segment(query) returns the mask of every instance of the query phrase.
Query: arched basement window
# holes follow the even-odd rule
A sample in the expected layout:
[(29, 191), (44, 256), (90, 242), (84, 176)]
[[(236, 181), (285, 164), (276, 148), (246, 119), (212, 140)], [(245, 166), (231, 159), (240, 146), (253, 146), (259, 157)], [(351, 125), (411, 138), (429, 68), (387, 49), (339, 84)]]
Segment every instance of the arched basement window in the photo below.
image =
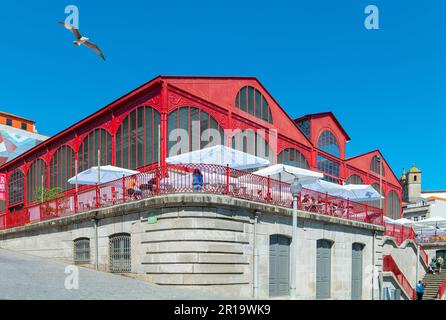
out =
[[(376, 154), (372, 159), (370, 163), (370, 170), (375, 173), (379, 174), (382, 173), (382, 176), (385, 176), (384, 167), (380, 168), (380, 162), (381, 164), (383, 160), (380, 161), (378, 156)], [(383, 170), (380, 170), (381, 169)], [(383, 172), (380, 172), (381, 171)]]
[(273, 123), (272, 114), (270, 108), (266, 99), (256, 88), (249, 86), (244, 86), (237, 94), (236, 98), (235, 107), (239, 109), (257, 117), (258, 118), (263, 120), (272, 124)]
[(33, 203), (36, 199), (37, 192), (43, 188), (46, 188), (46, 163), (41, 159), (36, 159), (31, 165), (29, 169), (26, 177), (27, 181), (27, 193), (26, 191), (27, 199), (27, 203)]
[(13, 171), (13, 172), (10, 176), (8, 186), (8, 194), (9, 206), (15, 205), (20, 203), (24, 201), (24, 174), (21, 169), (17, 169)]
[(112, 160), (112, 140), (111, 136), (108, 132), (103, 129), (96, 129), (86, 136), (82, 143), (78, 152), (78, 160), (79, 172), (81, 172), (98, 165), (98, 150), (100, 150), (100, 154), (101, 160), (100, 162), (101, 166), (106, 165), (110, 165)]
[(350, 176), (346, 182), (346, 184), (353, 184), (357, 185), (360, 184), (364, 184), (363, 180), (362, 179), (359, 175), (354, 174)]
[(77, 264), (89, 264), (90, 262), (90, 239), (86, 238), (81, 238), (74, 240), (74, 262)]
[(202, 149), (218, 145), (224, 145), (224, 130), (214, 118), (206, 112), (195, 107), (181, 107), (169, 113), (168, 120), (168, 156), (173, 156)]
[(277, 161), (278, 163), (306, 169), (310, 169), (309, 163), (307, 161), (303, 154), (298, 151), (298, 150), (292, 148), (288, 148), (279, 153)]
[(400, 200), (398, 194), (393, 190), (392, 190), (388, 192), (387, 197), (387, 205), (388, 209), (387, 216), (391, 218), (392, 219), (396, 220), (400, 218)]
[(68, 184), (67, 180), (75, 175), (75, 154), (72, 148), (68, 146), (63, 146), (57, 150), (53, 156), (50, 163), (50, 188), (59, 188), (63, 191), (67, 190), (72, 188), (72, 185)]
[(332, 132), (328, 130), (326, 130), (319, 136), (318, 143), (318, 147), (319, 149), (337, 157), (340, 157), (340, 150), (339, 145), (336, 138)]
[(248, 129), (237, 132), (232, 138), (232, 148), (253, 155), (266, 159), (273, 163), (274, 154), (269, 145), (262, 135), (258, 133), (251, 129)]

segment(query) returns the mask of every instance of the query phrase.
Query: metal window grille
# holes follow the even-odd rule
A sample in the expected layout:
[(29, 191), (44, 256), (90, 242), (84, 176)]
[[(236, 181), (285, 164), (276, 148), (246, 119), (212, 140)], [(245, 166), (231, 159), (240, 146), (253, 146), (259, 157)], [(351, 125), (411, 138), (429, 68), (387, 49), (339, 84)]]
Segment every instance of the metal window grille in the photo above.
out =
[(387, 200), (388, 210), (387, 214), (390, 218), (395, 219), (399, 219), (400, 217), (400, 200), (398, 194), (393, 190), (389, 191), (389, 192), (387, 196)]
[(60, 188), (63, 190), (67, 190), (72, 188), (72, 185), (68, 184), (67, 180), (75, 175), (75, 154), (72, 148), (68, 146), (63, 146), (57, 150), (53, 156), (50, 163), (50, 188)]
[(381, 162), (378, 158), (378, 156), (374, 156), (371, 161), (370, 164), (370, 168), (374, 173), (381, 174), (382, 172), (382, 176), (385, 176), (384, 167), (382, 168), (380, 168), (380, 164)]
[(9, 205), (12, 205), (20, 203), (24, 201), (24, 176), (23, 172), (19, 169), (16, 169), (11, 175), (9, 181), (8, 187), (8, 191)]
[(116, 134), (116, 166), (133, 169), (143, 167), (157, 162), (159, 155), (159, 136), (158, 127), (161, 122), (160, 113), (156, 110), (150, 107), (143, 106), (131, 111), (128, 115), (122, 122)]
[(38, 159), (32, 163), (27, 174), (27, 193), (26, 191), (27, 199), (28, 204), (32, 202), (36, 199), (36, 190), (42, 187), (42, 175), (43, 177), (43, 186), (46, 187), (46, 164), (42, 159)]
[(241, 88), (237, 95), (235, 104), (236, 108), (240, 109), (247, 112), (256, 117), (272, 124), (273, 123), (272, 114), (269, 106), (267, 101), (260, 91), (253, 87), (249, 86), (244, 86), (246, 87)]
[(327, 130), (326, 129), (320, 136), (318, 140), (318, 148), (328, 153), (337, 157), (340, 157), (340, 150), (339, 145), (336, 138), (333, 133)]
[(317, 158), (318, 166), (318, 170), (319, 170), (326, 174), (324, 178), (324, 180), (331, 182), (338, 183), (340, 179), (336, 179), (340, 176), (340, 165), (339, 163), (326, 158), (320, 155), (319, 154)]
[(127, 273), (131, 272), (131, 238), (129, 234), (118, 234), (110, 237), (110, 271), (114, 273)]
[(284, 164), (306, 169), (310, 169), (309, 163), (308, 162), (302, 153), (295, 149), (289, 148), (288, 148), (284, 150), (278, 155), (278, 163)]
[(74, 262), (79, 264), (86, 263), (90, 263), (90, 240), (87, 238), (82, 238), (74, 241)]
[[(224, 131), (215, 118), (203, 110), (193, 107), (181, 107), (171, 112), (168, 117), (168, 152), (169, 156), (177, 155), (221, 144), (224, 144)], [(215, 129), (218, 133), (219, 137), (215, 136), (212, 134)], [(187, 135), (181, 134), (185, 132), (189, 133)]]
[(350, 176), (346, 182), (348, 184), (364, 184), (364, 183), (362, 179), (359, 175), (354, 174)]
[(79, 165), (79, 173), (90, 168), (98, 165), (98, 150), (100, 150), (101, 161), (100, 162), (103, 166), (112, 164), (112, 138), (110, 134), (103, 129), (95, 129), (84, 139), (79, 149), (78, 155), (79, 159), (78, 163)]

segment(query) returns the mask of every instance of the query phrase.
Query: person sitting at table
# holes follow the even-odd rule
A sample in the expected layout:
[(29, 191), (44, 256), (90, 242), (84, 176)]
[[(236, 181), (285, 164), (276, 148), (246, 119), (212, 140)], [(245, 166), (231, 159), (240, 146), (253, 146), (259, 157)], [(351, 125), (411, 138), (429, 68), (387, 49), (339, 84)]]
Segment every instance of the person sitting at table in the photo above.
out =
[(136, 177), (130, 177), (127, 182), (126, 189), (127, 187), (127, 194), (132, 197), (136, 200), (140, 199), (142, 196), (142, 191), (139, 187), (138, 182)]

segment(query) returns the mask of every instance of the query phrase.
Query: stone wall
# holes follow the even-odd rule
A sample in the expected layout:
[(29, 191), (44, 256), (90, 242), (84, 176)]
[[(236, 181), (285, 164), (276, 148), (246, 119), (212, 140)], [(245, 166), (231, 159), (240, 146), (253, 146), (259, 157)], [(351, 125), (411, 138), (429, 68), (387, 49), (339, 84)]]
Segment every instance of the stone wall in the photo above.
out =
[[(269, 244), (271, 235), (279, 234), (292, 238), (292, 210), (248, 201), (234, 199), (226, 196), (186, 194), (159, 197), (90, 212), (0, 232), (0, 247), (43, 257), (59, 259), (73, 264), (73, 240), (80, 238), (90, 238), (91, 262), (90, 267), (94, 266), (96, 254), (95, 249), (96, 237), (94, 220), (97, 220), (99, 269), (109, 271), (109, 236), (125, 232), (131, 235), (131, 253), (132, 273), (141, 278), (157, 284), (207, 290), (235, 297), (248, 297), (269, 298)], [(297, 295), (299, 299), (316, 299), (316, 243), (320, 238), (332, 241), (331, 299), (351, 299), (352, 243), (360, 243), (364, 246), (363, 257), (363, 299), (379, 299), (379, 287), (377, 274), (382, 270), (382, 227), (322, 215), (298, 211), (297, 253)], [(258, 288), (255, 288), (254, 261), (258, 261)], [(156, 223), (150, 224), (148, 218), (149, 214), (157, 215)], [(258, 222), (254, 228), (255, 216)]]

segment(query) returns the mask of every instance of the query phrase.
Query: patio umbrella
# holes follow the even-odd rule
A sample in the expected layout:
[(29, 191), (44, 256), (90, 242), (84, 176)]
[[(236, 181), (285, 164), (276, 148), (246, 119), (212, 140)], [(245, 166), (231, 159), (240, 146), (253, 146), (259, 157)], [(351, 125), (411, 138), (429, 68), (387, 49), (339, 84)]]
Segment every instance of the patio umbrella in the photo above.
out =
[(125, 176), (131, 176), (140, 172), (132, 170), (111, 166), (101, 166), (100, 168), (96, 167), (92, 167), (89, 169), (84, 171), (73, 177), (68, 180), (68, 183), (72, 184), (87, 185), (94, 185), (98, 183), (106, 183), (112, 181), (117, 180)]
[(323, 174), (316, 172), (300, 168), (281, 164), (277, 164), (272, 166), (259, 170), (253, 173), (253, 174), (271, 178), (277, 180), (291, 184), (294, 180), (296, 176), (301, 183), (311, 183), (323, 178)]
[(339, 184), (333, 183), (323, 180), (319, 180), (312, 183), (303, 183), (303, 187), (307, 189), (313, 190), (322, 193), (327, 193), (332, 196), (339, 197), (350, 200), (356, 202), (361, 202), (379, 200), (381, 195), (374, 190), (373, 187), (366, 186), (367, 188), (363, 186), (356, 188), (349, 186), (343, 186)]
[(216, 146), (199, 150), (171, 157), (165, 160), (169, 164), (210, 164), (224, 166), (228, 165), (232, 168), (242, 170), (264, 167), (269, 165), (271, 161), (221, 145)]
[(385, 198), (377, 192), (371, 185), (361, 185), (363, 184), (356, 185), (350, 184), (348, 185), (341, 186), (344, 188), (350, 191), (354, 194), (356, 200), (355, 201), (363, 202), (368, 201), (373, 201), (383, 199)]

